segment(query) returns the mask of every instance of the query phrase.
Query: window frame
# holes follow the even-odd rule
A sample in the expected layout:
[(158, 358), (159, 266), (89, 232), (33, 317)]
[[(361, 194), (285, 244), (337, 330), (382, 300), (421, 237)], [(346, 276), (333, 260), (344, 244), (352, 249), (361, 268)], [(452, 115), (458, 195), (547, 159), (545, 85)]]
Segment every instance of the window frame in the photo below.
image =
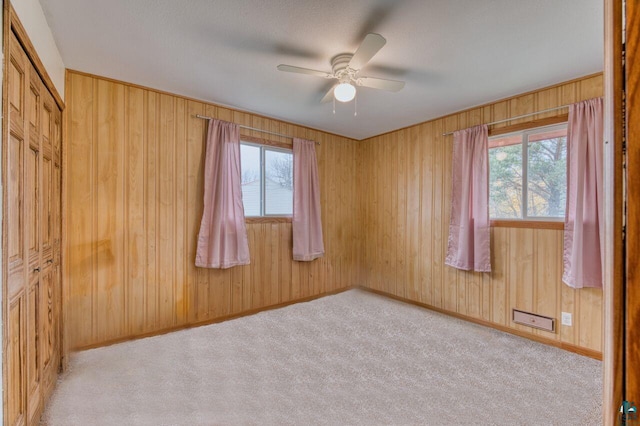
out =
[[(293, 215), (273, 214), (266, 214), (266, 180), (265, 182), (266, 172), (265, 161), (266, 151), (285, 153), (291, 154), (293, 160), (293, 150), (291, 145), (286, 144), (253, 137), (249, 137), (241, 135), (240, 140), (241, 145), (256, 147), (260, 149), (260, 155), (259, 159), (260, 167), (260, 216), (249, 216), (245, 215), (245, 222), (250, 223), (287, 223), (292, 221)], [(293, 208), (293, 197), (292, 199), (292, 210)]]
[[(539, 121), (533, 122), (528, 126), (523, 128), (522, 125), (516, 125), (518, 130), (499, 129), (503, 131), (494, 133), (489, 136), (489, 143), (493, 140), (514, 136), (521, 135), (522, 139), (520, 143), (521, 147), (522, 163), (522, 194), (521, 205), (522, 217), (518, 218), (499, 218), (489, 217), (491, 226), (500, 227), (534, 228), (549, 229), (564, 229), (564, 217), (540, 216), (529, 216), (528, 213), (528, 152), (529, 136), (533, 134), (562, 129), (567, 129), (568, 125), (568, 119), (563, 117), (560, 120), (554, 119), (552, 123), (540, 123)], [(489, 163), (489, 173), (491, 173), (491, 168)], [(494, 148), (488, 147), (489, 150)]]

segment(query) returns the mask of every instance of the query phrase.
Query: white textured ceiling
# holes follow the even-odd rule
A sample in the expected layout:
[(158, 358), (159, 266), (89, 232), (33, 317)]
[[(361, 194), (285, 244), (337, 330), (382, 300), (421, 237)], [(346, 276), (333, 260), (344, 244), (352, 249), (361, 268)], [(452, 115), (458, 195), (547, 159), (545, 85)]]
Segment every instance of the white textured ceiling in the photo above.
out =
[[(369, 137), (515, 94), (600, 71), (603, 67), (603, 0), (182, 0), (40, 0), (67, 68), (118, 79), (277, 118), (357, 139)], [(278, 72), (275, 67), (280, 63), (330, 71), (330, 59), (338, 53), (353, 53), (367, 32), (380, 33), (388, 42), (360, 74), (407, 81), (404, 89), (397, 94), (359, 87), (357, 103), (358, 116), (353, 115), (354, 103), (337, 104), (335, 116), (331, 104), (320, 104), (320, 100), (331, 85), (330, 81), (310, 76)]]

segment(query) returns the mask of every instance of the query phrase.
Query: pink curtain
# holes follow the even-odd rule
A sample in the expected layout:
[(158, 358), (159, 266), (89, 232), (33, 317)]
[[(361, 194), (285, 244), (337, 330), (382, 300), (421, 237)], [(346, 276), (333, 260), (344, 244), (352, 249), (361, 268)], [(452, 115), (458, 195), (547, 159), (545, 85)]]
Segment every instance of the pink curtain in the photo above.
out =
[(206, 268), (228, 268), (238, 265), (250, 264), (250, 260), (241, 189), (240, 137), (238, 125), (223, 121), (212, 119), (209, 124), (206, 147), (204, 178), (204, 208), (197, 245), (196, 266)]
[(310, 261), (324, 255), (324, 248), (322, 231), (320, 197), (320, 189), (315, 148), (315, 142), (302, 139), (294, 138), (293, 143), (294, 173), (293, 218), (292, 224), (293, 232), (293, 259), (297, 261)]
[(452, 195), (447, 255), (445, 264), (459, 269), (486, 272), (491, 272), (490, 251), (490, 229), (488, 199), (488, 129), (486, 125), (482, 125), (459, 131), (454, 132), (452, 171)]
[(590, 287), (602, 287), (602, 268), (603, 240), (600, 233), (604, 231), (603, 202), (603, 104), (601, 97), (570, 105), (569, 110), (567, 146), (568, 151), (567, 196), (567, 204), (565, 216), (564, 244), (563, 257), (564, 264), (563, 281), (568, 285), (575, 288)]

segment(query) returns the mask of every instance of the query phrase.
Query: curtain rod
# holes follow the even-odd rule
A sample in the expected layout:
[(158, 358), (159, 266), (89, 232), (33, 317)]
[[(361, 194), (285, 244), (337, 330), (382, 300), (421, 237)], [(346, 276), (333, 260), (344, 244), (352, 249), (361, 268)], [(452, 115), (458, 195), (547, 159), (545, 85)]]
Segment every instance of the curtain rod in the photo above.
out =
[[(531, 116), (544, 113), (553, 111), (569, 107), (569, 105), (563, 105), (558, 107), (546, 109), (541, 111), (526, 114), (518, 116), (492, 122), (485, 124), (488, 126), (497, 124), (514, 120)], [(442, 136), (446, 136), (451, 135), (455, 132), (450, 132), (446, 133), (443, 133)]]
[[(248, 130), (255, 131), (259, 132), (273, 135), (286, 138), (293, 139), (293, 137), (279, 133), (264, 130), (248, 126), (243, 125), (239, 125), (240, 128)], [(204, 116), (197, 114), (196, 117), (202, 119), (209, 120), (213, 119), (212, 117)], [(320, 145), (320, 142), (315, 142), (315, 144)]]

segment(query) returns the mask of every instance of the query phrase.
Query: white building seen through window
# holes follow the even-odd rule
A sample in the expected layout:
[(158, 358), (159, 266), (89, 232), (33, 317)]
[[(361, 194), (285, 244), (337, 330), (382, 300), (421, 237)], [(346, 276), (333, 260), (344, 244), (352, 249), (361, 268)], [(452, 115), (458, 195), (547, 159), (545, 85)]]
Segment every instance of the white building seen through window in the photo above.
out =
[(291, 216), (293, 211), (293, 155), (291, 150), (250, 143), (241, 142), (241, 170), (242, 194), (245, 216), (250, 217), (279, 216)]

